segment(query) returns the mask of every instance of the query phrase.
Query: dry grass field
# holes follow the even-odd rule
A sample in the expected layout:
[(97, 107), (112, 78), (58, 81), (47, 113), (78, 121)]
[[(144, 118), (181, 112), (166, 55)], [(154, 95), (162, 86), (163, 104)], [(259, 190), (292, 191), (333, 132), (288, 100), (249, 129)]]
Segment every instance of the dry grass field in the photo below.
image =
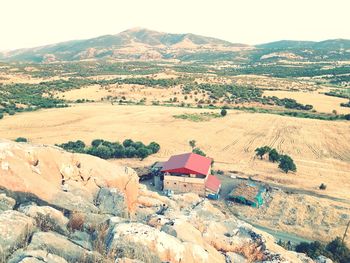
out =
[[(229, 210), (235, 213), (255, 224), (263, 225), (271, 229), (282, 231), (288, 233), (296, 233), (310, 240), (330, 241), (336, 236), (342, 236), (350, 219), (350, 205), (342, 202), (331, 201), (324, 198), (320, 198), (302, 194), (287, 194), (281, 191), (277, 191), (272, 195), (272, 199), (268, 206), (264, 206), (258, 209), (242, 205), (228, 205)], [(350, 238), (344, 239), (350, 246)]]
[[(12, 139), (22, 136), (29, 138), (30, 142), (52, 144), (81, 139), (88, 143), (92, 140), (98, 138), (121, 141), (128, 138), (145, 142), (156, 141), (161, 145), (161, 151), (154, 156), (147, 158), (142, 164), (149, 164), (157, 160), (165, 160), (172, 154), (191, 151), (188, 145), (188, 140), (195, 139), (199, 147), (203, 149), (209, 156), (215, 159), (214, 169), (222, 169), (228, 171), (237, 171), (259, 179), (284, 185), (313, 191), (336, 197), (350, 199), (350, 123), (343, 121), (326, 121), (286, 117), (275, 115), (246, 113), (238, 111), (230, 111), (226, 117), (213, 119), (205, 122), (192, 122), (187, 120), (175, 119), (174, 115), (185, 113), (204, 112), (209, 110), (151, 106), (123, 106), (100, 103), (79, 104), (68, 108), (43, 110), (15, 115), (10, 117), (6, 116), (0, 123), (0, 137)], [(254, 157), (254, 149), (265, 144), (276, 148), (279, 152), (289, 154), (295, 161), (298, 169), (297, 173), (284, 174), (278, 169), (277, 165)], [(317, 190), (320, 183), (324, 183), (328, 186), (326, 191)], [(137, 165), (138, 160), (117, 160), (117, 162), (133, 162)]]
[(341, 114), (346, 114), (350, 113), (350, 108), (345, 107), (341, 107), (340, 104), (348, 102), (348, 99), (341, 98), (329, 96), (315, 92), (307, 92), (299, 91), (295, 92), (289, 91), (264, 91), (264, 96), (275, 96), (279, 98), (289, 98), (294, 99), (298, 102), (304, 104), (308, 104), (313, 105), (315, 110), (319, 112), (332, 113), (333, 109), (334, 110)]

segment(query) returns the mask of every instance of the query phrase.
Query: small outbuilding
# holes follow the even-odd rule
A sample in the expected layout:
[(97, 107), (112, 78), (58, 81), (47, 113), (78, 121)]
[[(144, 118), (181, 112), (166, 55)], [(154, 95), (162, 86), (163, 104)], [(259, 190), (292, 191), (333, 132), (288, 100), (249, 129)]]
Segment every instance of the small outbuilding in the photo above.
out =
[(228, 198), (231, 200), (236, 202), (254, 207), (260, 207), (263, 203), (263, 199), (262, 194), (264, 191), (264, 189), (258, 186), (251, 183), (241, 183), (235, 187), (229, 195)]

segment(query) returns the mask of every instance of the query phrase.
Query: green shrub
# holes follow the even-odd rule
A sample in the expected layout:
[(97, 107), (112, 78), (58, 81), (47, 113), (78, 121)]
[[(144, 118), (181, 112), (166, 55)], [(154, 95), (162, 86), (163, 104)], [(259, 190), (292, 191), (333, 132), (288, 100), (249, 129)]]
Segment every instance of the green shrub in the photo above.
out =
[(123, 141), (123, 145), (124, 147), (128, 147), (132, 146), (134, 142), (132, 141), (134, 140), (128, 139), (127, 139)]
[(141, 147), (137, 149), (136, 152), (137, 157), (141, 158), (141, 160), (142, 160), (151, 154), (151, 150), (150, 150), (145, 147)]
[(220, 116), (224, 116), (223, 117), (227, 115), (227, 110), (226, 109), (222, 109), (220, 113), (222, 115)]
[(314, 259), (322, 255), (331, 259), (335, 262), (342, 263), (346, 263), (350, 262), (350, 250), (342, 241), (339, 237), (336, 237), (335, 239), (330, 242), (326, 245), (323, 244), (317, 241), (312, 242), (310, 243), (302, 242), (296, 246), (295, 250), (300, 253), (304, 253), (308, 255), (310, 257)]
[(160, 150), (160, 146), (159, 144), (155, 142), (152, 142), (146, 147), (151, 150), (153, 154), (156, 153)]
[(17, 142), (28, 142), (27, 138), (21, 137), (19, 137), (14, 140)]
[(103, 143), (105, 141), (102, 139), (94, 139), (91, 143), (91, 144), (93, 147), (97, 147)]
[(99, 145), (98, 147), (90, 147), (87, 151), (87, 153), (98, 157), (104, 159), (108, 159), (112, 158), (113, 154), (112, 150), (107, 146), (103, 145)]
[(56, 145), (62, 148), (67, 151), (73, 152), (84, 153), (85, 151), (85, 146), (86, 146), (84, 142), (80, 140), (76, 140), (78, 141), (70, 141), (67, 143)]
[(320, 190), (326, 190), (327, 186), (326, 184), (322, 183), (321, 184), (319, 187)]
[(134, 158), (136, 155), (136, 149), (134, 147), (130, 146), (126, 147), (125, 148), (125, 156), (128, 158)]

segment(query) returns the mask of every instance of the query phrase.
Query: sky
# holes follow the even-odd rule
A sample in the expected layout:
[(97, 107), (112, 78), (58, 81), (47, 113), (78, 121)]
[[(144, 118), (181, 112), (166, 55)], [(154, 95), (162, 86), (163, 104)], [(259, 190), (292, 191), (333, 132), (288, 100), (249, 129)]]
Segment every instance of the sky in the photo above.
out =
[(140, 27), (170, 33), (192, 33), (224, 39), (235, 43), (256, 44), (288, 39), (295, 40), (322, 40), (336, 38), (345, 38), (350, 39), (350, 0), (187, 0), (27, 0), (0, 0), (0, 50), (10, 50), (20, 48), (40, 46), (69, 40), (90, 38), (108, 34), (116, 34), (129, 28)]

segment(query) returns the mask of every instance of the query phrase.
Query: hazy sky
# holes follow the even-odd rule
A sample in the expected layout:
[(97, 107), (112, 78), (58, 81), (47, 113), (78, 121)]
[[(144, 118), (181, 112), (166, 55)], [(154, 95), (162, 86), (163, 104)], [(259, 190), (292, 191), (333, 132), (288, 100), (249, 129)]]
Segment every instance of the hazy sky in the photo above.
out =
[(332, 38), (350, 38), (350, 0), (187, 0), (61, 0), (0, 0), (0, 50), (30, 47), (69, 40), (89, 38), (107, 34), (115, 34), (126, 29), (136, 27), (143, 27), (160, 31), (175, 33), (192, 33), (221, 38), (233, 42), (253, 44), (285, 39), (304, 40), (322, 40)]

